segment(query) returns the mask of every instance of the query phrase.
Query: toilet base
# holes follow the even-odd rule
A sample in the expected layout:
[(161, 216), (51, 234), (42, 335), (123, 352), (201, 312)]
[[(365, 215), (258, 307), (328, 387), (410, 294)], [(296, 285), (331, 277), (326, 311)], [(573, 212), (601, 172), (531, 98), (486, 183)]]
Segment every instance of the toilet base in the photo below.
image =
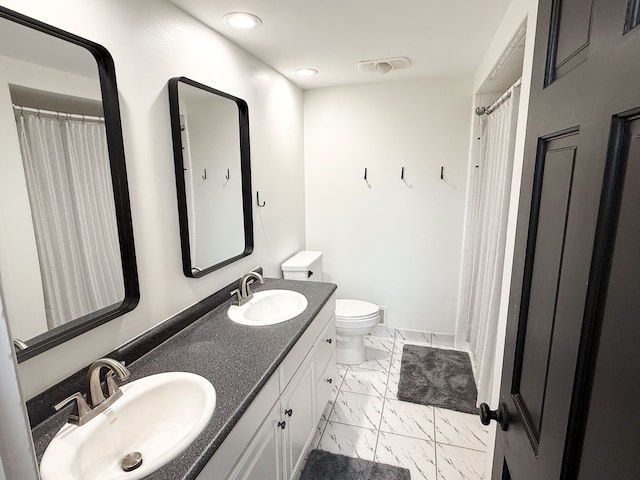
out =
[(342, 336), (338, 334), (337, 336), (336, 353), (336, 362), (340, 364), (351, 365), (359, 365), (365, 361), (365, 354), (364, 337), (363, 335), (349, 336)]

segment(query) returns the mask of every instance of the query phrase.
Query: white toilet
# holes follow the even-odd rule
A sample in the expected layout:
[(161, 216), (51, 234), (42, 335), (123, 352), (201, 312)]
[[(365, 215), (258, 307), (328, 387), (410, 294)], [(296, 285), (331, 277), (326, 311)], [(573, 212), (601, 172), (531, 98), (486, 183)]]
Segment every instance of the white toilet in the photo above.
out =
[[(379, 307), (372, 303), (360, 300), (344, 299), (337, 299), (336, 304), (336, 329), (337, 341), (336, 359), (337, 363), (352, 365), (362, 364), (365, 360), (365, 354), (364, 337), (379, 323)], [(282, 264), (283, 275), (285, 279), (298, 280), (322, 281), (322, 252), (312, 251), (302, 251), (292, 257)]]

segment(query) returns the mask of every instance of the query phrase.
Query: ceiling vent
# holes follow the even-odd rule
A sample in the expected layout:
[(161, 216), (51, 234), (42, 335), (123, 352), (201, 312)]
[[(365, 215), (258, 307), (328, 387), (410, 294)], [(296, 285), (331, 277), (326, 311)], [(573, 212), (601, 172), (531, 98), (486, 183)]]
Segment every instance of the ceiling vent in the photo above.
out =
[(393, 70), (404, 69), (410, 67), (411, 63), (409, 59), (405, 57), (396, 57), (392, 58), (362, 61), (357, 64), (359, 71), (386, 74)]

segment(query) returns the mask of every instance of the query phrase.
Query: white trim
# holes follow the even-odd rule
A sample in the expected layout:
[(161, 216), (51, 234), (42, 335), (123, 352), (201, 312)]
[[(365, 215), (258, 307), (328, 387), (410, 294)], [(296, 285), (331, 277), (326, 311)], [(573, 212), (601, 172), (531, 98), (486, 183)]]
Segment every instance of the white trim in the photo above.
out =
[(39, 476), (33, 443), (25, 404), (21, 394), (18, 376), (16, 359), (8, 326), (4, 318), (4, 313), (0, 299), (0, 415), (2, 419), (2, 428), (0, 428), (0, 480), (37, 480)]

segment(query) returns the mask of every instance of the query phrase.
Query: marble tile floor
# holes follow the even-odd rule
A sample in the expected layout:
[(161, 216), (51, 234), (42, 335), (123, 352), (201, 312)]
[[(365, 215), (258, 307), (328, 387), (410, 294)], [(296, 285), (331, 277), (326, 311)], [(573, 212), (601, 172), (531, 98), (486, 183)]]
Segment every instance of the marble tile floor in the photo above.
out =
[(453, 337), (379, 326), (365, 338), (366, 361), (358, 366), (338, 365), (339, 376), (310, 447), (350, 456), (404, 467), (410, 469), (412, 480), (482, 480), (485, 468), (488, 431), (480, 422), (478, 416), (400, 401), (396, 398), (403, 344), (411, 344), (447, 348), (453, 348)]

